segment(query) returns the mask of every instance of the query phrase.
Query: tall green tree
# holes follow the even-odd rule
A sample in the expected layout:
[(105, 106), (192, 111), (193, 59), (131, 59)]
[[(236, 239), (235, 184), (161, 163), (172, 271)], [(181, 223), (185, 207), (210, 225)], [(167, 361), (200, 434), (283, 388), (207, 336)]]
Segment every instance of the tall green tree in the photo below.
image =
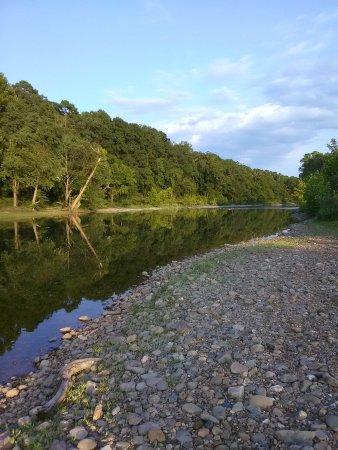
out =
[(115, 200), (117, 197), (126, 196), (132, 194), (136, 187), (136, 178), (134, 170), (113, 155), (108, 156), (108, 164), (109, 170), (106, 187), (110, 204), (113, 205)]
[(319, 217), (323, 219), (338, 218), (338, 147), (335, 139), (331, 139), (330, 143), (327, 146), (330, 151), (329, 153), (323, 153), (315, 152), (305, 155), (302, 161), (301, 174), (305, 182), (304, 193), (304, 201), (306, 210), (311, 214)]
[(21, 129), (20, 131), (13, 135), (8, 145), (5, 150), (2, 163), (1, 174), (2, 179), (8, 180), (12, 188), (13, 204), (15, 208), (18, 206), (19, 192), (21, 187), (27, 187), (30, 182), (30, 172), (32, 165), (32, 161), (30, 153), (27, 147), (27, 141), (30, 141), (31, 133), (26, 129)]

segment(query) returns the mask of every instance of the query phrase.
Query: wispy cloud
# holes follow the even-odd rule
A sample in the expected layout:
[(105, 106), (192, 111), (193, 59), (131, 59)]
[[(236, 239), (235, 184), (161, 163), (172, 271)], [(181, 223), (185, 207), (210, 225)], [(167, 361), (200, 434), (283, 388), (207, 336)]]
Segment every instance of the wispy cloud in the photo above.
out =
[(325, 48), (326, 44), (322, 41), (317, 42), (315, 43), (307, 41), (302, 41), (290, 47), (287, 51), (287, 55), (296, 56), (306, 53), (312, 53), (317, 52)]
[(240, 95), (234, 90), (226, 86), (223, 86), (223, 87), (211, 89), (210, 92), (210, 97), (212, 101), (221, 102), (239, 102), (240, 100)]
[(331, 11), (328, 11), (322, 12), (315, 17), (315, 21), (322, 24), (330, 21), (338, 19), (338, 7)]
[(182, 100), (189, 98), (189, 93), (185, 91), (175, 90), (160, 91), (159, 89), (160, 96), (138, 97), (131, 95), (127, 96), (118, 94), (115, 92), (108, 92), (106, 103), (114, 106), (118, 111), (122, 111), (134, 114), (146, 114), (160, 111), (164, 113), (173, 109), (177, 109)]
[(165, 20), (169, 20), (171, 18), (171, 14), (169, 8), (160, 0), (145, 0), (144, 3), (144, 9), (147, 16), (151, 21)]
[(210, 64), (205, 73), (210, 77), (217, 78), (222, 78), (227, 76), (242, 75), (247, 73), (250, 67), (251, 63), (250, 56), (246, 55), (236, 60), (233, 60), (229, 58), (221, 58), (214, 61)]
[(140, 113), (152, 111), (161, 109), (166, 109), (173, 105), (173, 100), (168, 98), (157, 98), (153, 97), (135, 98), (131, 98), (120, 96), (113, 96), (107, 100), (112, 105), (116, 106), (120, 109), (131, 112), (136, 112)]

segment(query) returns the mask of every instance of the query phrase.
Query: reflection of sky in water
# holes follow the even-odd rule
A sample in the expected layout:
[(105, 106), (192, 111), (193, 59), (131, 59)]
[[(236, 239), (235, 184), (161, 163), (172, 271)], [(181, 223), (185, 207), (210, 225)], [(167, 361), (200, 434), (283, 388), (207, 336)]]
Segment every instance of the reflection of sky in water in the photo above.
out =
[[(42, 355), (46, 353), (51, 349), (57, 347), (60, 342), (60, 334), (59, 329), (68, 326), (75, 328), (82, 326), (78, 319), (81, 315), (86, 315), (93, 317), (100, 315), (104, 308), (104, 302), (100, 302), (87, 300), (82, 300), (78, 308), (70, 312), (68, 312), (63, 309), (55, 312), (48, 318), (38, 325), (33, 332), (29, 332), (22, 330), (12, 349), (6, 352), (0, 359), (0, 381), (7, 379), (11, 376), (20, 376), (32, 370), (33, 366), (33, 361), (37, 354)], [(53, 338), (53, 342), (48, 341)]]
[(227, 243), (233, 243), (272, 233), (284, 227), (290, 221), (290, 211), (270, 209), (237, 210), (217, 209), (184, 210), (126, 214), (81, 216), (76, 224), (65, 219), (46, 219), (41, 221), (0, 224), (0, 351), (4, 352), (0, 359), (0, 380), (32, 370), (34, 357), (45, 353), (59, 342), (48, 343), (49, 339), (59, 336), (59, 328), (66, 326), (76, 327), (80, 325), (77, 319), (81, 315), (97, 316), (102, 312), (103, 304), (101, 300), (124, 291), (140, 281), (142, 272), (184, 257), (209, 250)]

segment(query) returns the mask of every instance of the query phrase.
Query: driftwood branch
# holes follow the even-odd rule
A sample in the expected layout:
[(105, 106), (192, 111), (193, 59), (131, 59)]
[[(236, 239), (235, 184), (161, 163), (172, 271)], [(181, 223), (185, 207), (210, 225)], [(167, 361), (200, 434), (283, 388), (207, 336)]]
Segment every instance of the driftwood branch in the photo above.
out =
[(75, 360), (65, 365), (62, 369), (60, 373), (61, 377), (61, 383), (58, 390), (52, 398), (42, 406), (41, 410), (39, 411), (39, 415), (46, 415), (52, 411), (57, 404), (61, 403), (64, 399), (72, 376), (90, 368), (95, 364), (102, 360), (99, 358), (85, 358), (81, 359)]

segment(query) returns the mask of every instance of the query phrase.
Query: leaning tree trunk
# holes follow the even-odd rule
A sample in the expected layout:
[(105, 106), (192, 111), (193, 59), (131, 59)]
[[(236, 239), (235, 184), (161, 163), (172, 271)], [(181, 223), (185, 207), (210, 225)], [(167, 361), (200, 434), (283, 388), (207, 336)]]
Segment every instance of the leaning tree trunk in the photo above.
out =
[(18, 205), (18, 198), (19, 184), (17, 180), (15, 179), (14, 178), (12, 183), (13, 199), (13, 206), (15, 209)]
[(32, 206), (34, 207), (36, 203), (38, 191), (38, 184), (36, 184), (34, 188), (34, 191), (32, 199)]
[(71, 210), (74, 210), (78, 208), (83, 195), (89, 184), (96, 171), (99, 164), (101, 160), (101, 157), (99, 157), (93, 169), (89, 175), (85, 183), (82, 188), (81, 188), (79, 193), (71, 205)]

